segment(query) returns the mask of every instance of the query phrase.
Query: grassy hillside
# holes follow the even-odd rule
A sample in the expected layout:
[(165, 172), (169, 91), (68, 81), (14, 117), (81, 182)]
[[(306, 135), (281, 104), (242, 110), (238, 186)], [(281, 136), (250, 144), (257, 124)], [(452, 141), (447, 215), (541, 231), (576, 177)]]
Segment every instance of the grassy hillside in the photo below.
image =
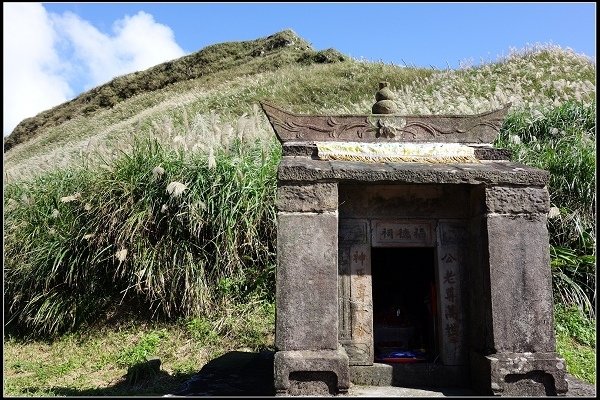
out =
[[(474, 67), (442, 71), (352, 60), (332, 50), (317, 52), (289, 30), (260, 40), (211, 46), (193, 55), (112, 81), (19, 125), (5, 144), (4, 189), (5, 320), (14, 350), (23, 345), (19, 338), (36, 336), (64, 342), (64, 331), (76, 334), (119, 321), (170, 321), (190, 335), (195, 346), (210, 347), (229, 332), (236, 332), (226, 346), (245, 346), (254, 349), (272, 345), (272, 334), (263, 323), (273, 318), (275, 252), (274, 195), (280, 148), (268, 123), (257, 104), (265, 99), (297, 112), (369, 113), (379, 80), (389, 81), (402, 113), (476, 113), (514, 103), (496, 145), (510, 148), (516, 161), (550, 170), (552, 211), (549, 226), (560, 351), (575, 343), (595, 352), (595, 334), (590, 338), (595, 299), (595, 64), (583, 56), (552, 46), (523, 49), (493, 63)], [(591, 380), (596, 367), (587, 357), (582, 361), (571, 361), (582, 368), (579, 375)], [(107, 358), (123, 367), (122, 348)], [(144, 335), (154, 336), (156, 328), (149, 328)], [(17, 383), (12, 393), (25, 393)], [(237, 322), (254, 321), (240, 327)]]
[(54, 127), (80, 116), (88, 116), (104, 109), (109, 109), (118, 104), (137, 95), (159, 90), (175, 83), (198, 78), (208, 81), (216, 79), (225, 81), (233, 77), (277, 69), (284, 65), (295, 64), (328, 63), (345, 60), (343, 55), (333, 49), (317, 52), (304, 40), (288, 30), (263, 38), (252, 41), (223, 43), (209, 46), (198, 52), (156, 66), (146, 70), (118, 77), (105, 84), (86, 92), (74, 99), (21, 122), (4, 142), (4, 149), (9, 150), (17, 144), (22, 143), (43, 134), (46, 128)]
[[(543, 49), (526, 49), (496, 63), (455, 71), (434, 71), (430, 69), (407, 68), (379, 63), (365, 63), (341, 57), (330, 57), (325, 60), (346, 60), (338, 63), (317, 64), (313, 63), (282, 62), (278, 51), (270, 55), (280, 67), (274, 70), (262, 65), (262, 59), (252, 61), (258, 63), (254, 69), (244, 64), (221, 69), (198, 78), (176, 82), (162, 89), (143, 93), (122, 101), (110, 108), (98, 110), (87, 115), (80, 113), (63, 123), (34, 130), (36, 136), (13, 148), (5, 154), (5, 180), (22, 179), (58, 166), (64, 167), (80, 156), (95, 152), (112, 153), (117, 145), (129, 147), (133, 134), (151, 131), (153, 124), (166, 125), (173, 136), (182, 136), (194, 141), (194, 136), (203, 136), (200, 119), (233, 123), (244, 114), (253, 116), (253, 107), (260, 99), (268, 99), (298, 112), (369, 112), (378, 81), (387, 79), (398, 94), (400, 111), (404, 113), (464, 113), (485, 111), (512, 100), (513, 110), (549, 108), (570, 100), (588, 102), (595, 98), (595, 65), (581, 56), (555, 48), (548, 47)], [(284, 32), (287, 41), (305, 43), (302, 39), (289, 39), (290, 32)], [(278, 50), (287, 56), (290, 49), (284, 47)], [(250, 55), (258, 51), (247, 49)], [(305, 54), (322, 54), (314, 51)]]

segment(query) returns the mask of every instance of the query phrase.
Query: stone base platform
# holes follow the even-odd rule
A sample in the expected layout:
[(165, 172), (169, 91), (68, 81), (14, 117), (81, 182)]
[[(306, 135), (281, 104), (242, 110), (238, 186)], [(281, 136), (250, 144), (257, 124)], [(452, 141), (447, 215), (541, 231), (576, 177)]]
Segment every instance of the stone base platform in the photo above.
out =
[(522, 353), (500, 353), (484, 356), (471, 354), (473, 364), (479, 366), (479, 377), (474, 376), (474, 387), (479, 391), (491, 391), (494, 395), (511, 396), (547, 396), (564, 395), (568, 389), (568, 384), (566, 380), (565, 361), (555, 353), (531, 353), (526, 352)]
[[(230, 396), (244, 397), (254, 396), (265, 397), (272, 397), (275, 393), (273, 385), (274, 361), (274, 353), (270, 351), (257, 352), (233, 351), (212, 360), (203, 366), (199, 372), (193, 375), (178, 388), (163, 396), (168, 397)], [(368, 397), (372, 398), (391, 397), (414, 397), (473, 396), (477, 394), (468, 388), (406, 388), (394, 386), (366, 386), (355, 384), (350, 387), (344, 397)], [(596, 397), (595, 385), (584, 382), (570, 375), (566, 374), (568, 385), (567, 397)], [(352, 366), (349, 373), (353, 376)]]
[(426, 363), (404, 364), (389, 364), (375, 363), (371, 366), (349, 366), (351, 382), (356, 385), (373, 386), (427, 387), (436, 388), (445, 387), (449, 388), (454, 387), (470, 387), (468, 371), (467, 367), (457, 366), (446, 366), (438, 364)]
[(350, 386), (348, 367), (348, 357), (342, 348), (335, 350), (280, 351), (275, 354), (274, 365), (274, 378), (276, 395), (317, 395), (340, 394), (346, 393)]

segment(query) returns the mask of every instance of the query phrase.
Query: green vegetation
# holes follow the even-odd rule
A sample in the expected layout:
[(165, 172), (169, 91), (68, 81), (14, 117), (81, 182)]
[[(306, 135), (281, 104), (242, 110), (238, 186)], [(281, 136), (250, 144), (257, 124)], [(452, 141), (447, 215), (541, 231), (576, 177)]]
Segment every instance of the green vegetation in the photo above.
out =
[(116, 305), (135, 304), (148, 311), (147, 317), (172, 317), (200, 315), (225, 301), (235, 301), (259, 293), (270, 299), (273, 293), (275, 172), (280, 149), (273, 142), (247, 143), (237, 138), (232, 140), (227, 151), (221, 147), (206, 154), (165, 148), (154, 139), (140, 138), (134, 144), (133, 149), (102, 169), (75, 168), (54, 172), (23, 184), (8, 184), (5, 189), (5, 204), (9, 210), (5, 219), (5, 295), (8, 324), (43, 335), (60, 333), (96, 319)]
[[(84, 329), (49, 340), (30, 340), (10, 336), (4, 340), (4, 396), (102, 396), (163, 395), (174, 391), (209, 361), (230, 351), (257, 351), (273, 348), (274, 309), (271, 302), (255, 301), (246, 304), (229, 305), (227, 313), (210, 313), (202, 318), (202, 327), (198, 328), (194, 318), (183, 319), (173, 323), (118, 322), (114, 325)], [(144, 364), (150, 357), (158, 357), (162, 363), (160, 373), (142, 374), (133, 381), (129, 372)], [(206, 341), (206, 334), (211, 337), (210, 342)]]
[(578, 307), (570, 306), (565, 306), (558, 304), (555, 310), (555, 321), (556, 329), (557, 349), (560, 355), (565, 358), (567, 365), (568, 371), (575, 376), (590, 383), (596, 383), (596, 328), (594, 322), (585, 316)]
[(595, 321), (596, 277), (595, 269), (596, 253), (595, 211), (596, 193), (595, 165), (596, 159), (596, 102), (585, 104), (580, 101), (567, 101), (558, 106), (539, 110), (514, 112), (507, 117), (496, 146), (512, 149), (513, 160), (550, 171), (550, 181), (549, 190), (552, 209), (549, 215), (548, 226), (550, 237), (550, 249), (554, 296), (556, 305), (555, 316), (557, 351), (566, 360), (568, 372), (588, 382), (595, 383), (596, 333)]
[[(333, 50), (317, 52), (289, 30), (260, 40), (211, 46), (190, 56), (114, 80), (21, 124), (5, 156), (4, 218), (5, 340), (5, 395), (117, 395), (166, 393), (212, 358), (236, 348), (255, 350), (272, 346), (274, 325), (275, 208), (276, 170), (281, 150), (257, 102), (265, 98), (295, 112), (368, 113), (379, 80), (390, 81), (402, 113), (476, 113), (496, 108), (510, 101), (513, 105), (495, 145), (513, 150), (513, 160), (551, 171), (551, 211), (548, 222), (556, 312), (557, 346), (571, 373), (591, 383), (595, 378), (595, 174), (595, 64), (582, 56), (551, 46), (523, 50), (494, 63), (451, 71), (439, 71), (349, 60)], [(154, 355), (162, 358), (162, 374), (145, 383), (125, 382), (126, 372)]]
[(119, 355), (117, 359), (117, 364), (121, 366), (131, 366), (142, 363), (155, 353), (162, 338), (166, 337), (166, 332), (164, 331), (152, 331), (144, 334), (134, 346), (124, 349)]
[(510, 114), (505, 122), (497, 145), (513, 150), (513, 160), (550, 171), (551, 175), (549, 189), (553, 210), (550, 215), (548, 224), (550, 239), (555, 298), (563, 304), (575, 304), (591, 318), (595, 317), (594, 301), (596, 297), (595, 254), (596, 241), (595, 222), (596, 182), (595, 176), (596, 144), (596, 107), (595, 102), (585, 105), (580, 102), (567, 101), (558, 107), (536, 112), (518, 112)]

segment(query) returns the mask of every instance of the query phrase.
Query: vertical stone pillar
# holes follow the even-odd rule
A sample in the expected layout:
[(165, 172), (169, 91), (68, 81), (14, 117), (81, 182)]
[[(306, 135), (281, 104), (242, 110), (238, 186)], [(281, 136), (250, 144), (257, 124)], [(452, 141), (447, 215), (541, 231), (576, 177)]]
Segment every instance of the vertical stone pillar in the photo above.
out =
[(349, 358), (349, 365), (372, 365), (374, 359), (373, 336), (373, 324), (371, 256), (370, 234), (369, 223), (366, 219), (346, 219), (339, 221), (339, 239), (338, 248), (339, 256), (340, 296), (340, 326), (339, 339)]
[(534, 187), (491, 186), (485, 189), (485, 216), (484, 229), (487, 236), (488, 269), (489, 285), (485, 290), (489, 292), (489, 300), (491, 304), (491, 320), (487, 324), (489, 346), (495, 354), (482, 354), (479, 360), (475, 360), (475, 381), (481, 389), (504, 395), (543, 395), (566, 393), (565, 362), (555, 354), (555, 341), (553, 323), (553, 306), (548, 234), (546, 224), (547, 213), (549, 209), (549, 196), (546, 188)]
[(468, 241), (468, 232), (464, 223), (459, 220), (440, 220), (438, 224), (437, 237), (437, 284), (439, 288), (439, 311), (441, 352), (440, 356), (443, 364), (455, 366), (465, 364), (467, 324), (464, 311), (465, 297), (464, 291), (467, 287), (465, 283), (466, 264), (465, 245)]
[(277, 195), (277, 224), (276, 325), (275, 343), (278, 350), (275, 356), (275, 388), (278, 394), (290, 394), (311, 395), (347, 391), (349, 385), (348, 358), (344, 350), (338, 347), (338, 275), (337, 254), (338, 238), (337, 183), (319, 182), (304, 183), (280, 183)]

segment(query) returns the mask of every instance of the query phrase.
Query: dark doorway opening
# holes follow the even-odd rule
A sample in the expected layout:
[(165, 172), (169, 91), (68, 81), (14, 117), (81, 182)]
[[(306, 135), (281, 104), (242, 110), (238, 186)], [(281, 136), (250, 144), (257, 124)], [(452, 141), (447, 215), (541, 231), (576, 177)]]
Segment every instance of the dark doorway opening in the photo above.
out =
[(436, 315), (435, 256), (434, 248), (419, 247), (421, 248), (372, 248), (373, 321), (374, 331), (375, 361), (379, 362), (400, 363), (434, 362), (439, 353), (436, 330)]

